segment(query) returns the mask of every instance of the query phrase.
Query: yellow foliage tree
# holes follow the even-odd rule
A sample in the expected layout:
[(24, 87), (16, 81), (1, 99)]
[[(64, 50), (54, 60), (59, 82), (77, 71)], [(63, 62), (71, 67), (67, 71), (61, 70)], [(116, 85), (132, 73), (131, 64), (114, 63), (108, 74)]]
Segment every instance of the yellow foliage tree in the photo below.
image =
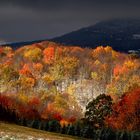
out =
[(24, 53), (24, 57), (32, 61), (37, 61), (41, 59), (42, 55), (42, 50), (40, 48), (34, 47), (36, 48), (27, 49)]

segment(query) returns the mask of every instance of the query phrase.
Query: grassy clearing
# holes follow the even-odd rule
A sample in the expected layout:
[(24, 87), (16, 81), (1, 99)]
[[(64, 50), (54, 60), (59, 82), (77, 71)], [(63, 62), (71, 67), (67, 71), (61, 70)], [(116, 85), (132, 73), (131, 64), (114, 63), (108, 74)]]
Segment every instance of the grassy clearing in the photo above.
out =
[(82, 138), (72, 137), (73, 136), (63, 135), (61, 134), (48, 132), (35, 129), (25, 127), (16, 125), (14, 124), (12, 124), (0, 122), (0, 140), (82, 140)]

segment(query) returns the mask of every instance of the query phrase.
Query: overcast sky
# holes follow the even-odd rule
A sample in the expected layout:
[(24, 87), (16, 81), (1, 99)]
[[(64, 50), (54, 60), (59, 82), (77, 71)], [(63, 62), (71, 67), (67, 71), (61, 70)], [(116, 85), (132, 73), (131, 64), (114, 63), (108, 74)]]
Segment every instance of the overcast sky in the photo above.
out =
[(92, 25), (100, 21), (111, 18), (128, 18), (126, 17), (140, 18), (140, 0), (0, 0), (0, 42), (12, 42), (32, 40), (44, 39), (53, 37), (61, 35), (86, 26)]

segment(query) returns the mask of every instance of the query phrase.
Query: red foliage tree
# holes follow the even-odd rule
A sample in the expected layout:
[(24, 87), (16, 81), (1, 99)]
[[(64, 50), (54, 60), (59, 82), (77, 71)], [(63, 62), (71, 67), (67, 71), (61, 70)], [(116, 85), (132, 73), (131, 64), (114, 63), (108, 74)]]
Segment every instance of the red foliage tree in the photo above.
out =
[(106, 124), (110, 127), (114, 129), (128, 130), (129, 131), (136, 130), (140, 130), (140, 88), (133, 90), (132, 92), (126, 93), (118, 103), (114, 104), (113, 108), (113, 112), (112, 115), (106, 118)]
[(76, 120), (77, 119), (73, 116), (69, 118), (68, 121), (70, 123), (74, 123)]
[(40, 118), (39, 112), (35, 109), (33, 108), (31, 108), (21, 104), (22, 105), (18, 105), (18, 114), (20, 118), (32, 119), (36, 119)]
[(40, 104), (40, 99), (38, 97), (34, 97), (30, 99), (28, 103), (29, 107), (33, 108), (37, 108)]
[(62, 120), (62, 116), (58, 113), (55, 113), (53, 116), (54, 119), (60, 121)]
[(4, 53), (3, 52), (3, 48), (1, 46), (0, 48), (0, 54)]
[(0, 95), (0, 105), (1, 105), (6, 108), (11, 109), (12, 109), (14, 105), (14, 101), (10, 98), (6, 96), (2, 95)]

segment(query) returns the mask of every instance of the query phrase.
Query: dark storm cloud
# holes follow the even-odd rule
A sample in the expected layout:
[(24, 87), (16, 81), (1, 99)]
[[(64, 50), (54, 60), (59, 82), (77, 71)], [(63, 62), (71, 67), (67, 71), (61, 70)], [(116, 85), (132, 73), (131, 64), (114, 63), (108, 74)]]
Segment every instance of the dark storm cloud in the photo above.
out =
[(138, 0), (0, 0), (0, 40), (5, 41), (15, 41), (30, 40), (48, 38), (54, 36), (60, 35), (85, 26), (91, 25), (99, 21), (110, 18), (129, 17), (136, 17), (140, 18), (140, 1)]

